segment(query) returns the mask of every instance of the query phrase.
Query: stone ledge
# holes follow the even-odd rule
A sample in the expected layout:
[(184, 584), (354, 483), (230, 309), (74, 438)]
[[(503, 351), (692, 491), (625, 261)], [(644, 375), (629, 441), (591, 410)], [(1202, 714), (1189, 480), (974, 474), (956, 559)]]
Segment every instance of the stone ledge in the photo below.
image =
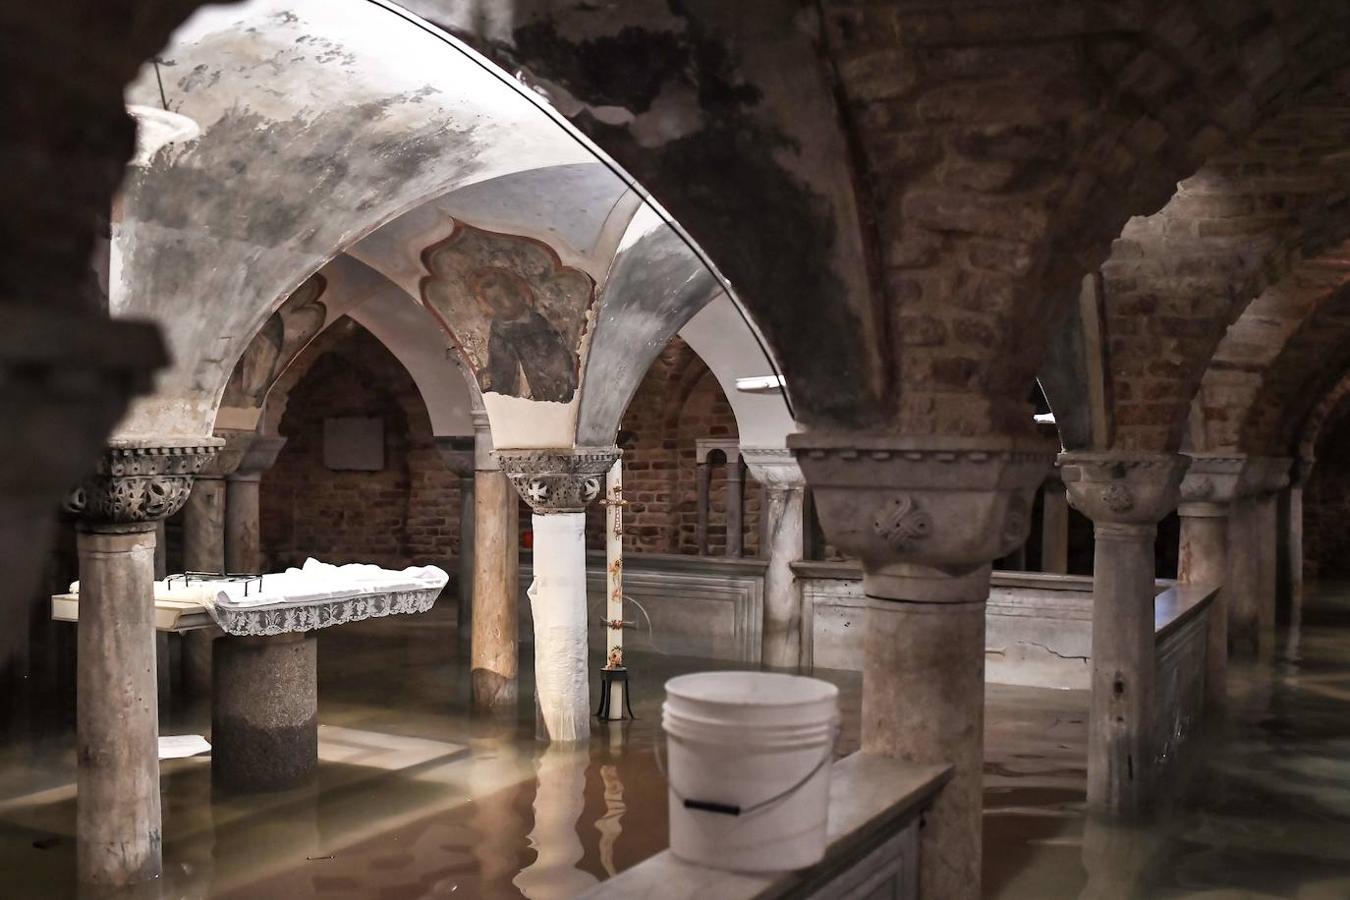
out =
[(808, 896), (818, 889), (846, 876), (854, 865), (862, 862), (876, 847), (917, 822), (920, 815), (951, 776), (949, 766), (920, 766), (857, 752), (835, 763), (831, 774), (827, 857), (815, 866), (797, 872), (757, 875), (721, 871), (683, 862), (667, 850), (600, 884), (582, 897), (616, 900), (640, 897), (655, 900), (765, 900), (793, 896)]

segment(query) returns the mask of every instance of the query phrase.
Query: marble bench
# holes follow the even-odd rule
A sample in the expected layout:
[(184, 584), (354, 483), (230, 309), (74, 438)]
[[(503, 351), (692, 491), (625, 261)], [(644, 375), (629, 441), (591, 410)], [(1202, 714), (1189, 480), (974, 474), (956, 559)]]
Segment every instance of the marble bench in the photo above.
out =
[(632, 897), (653, 900), (768, 900), (772, 898), (887, 898), (891, 900), (917, 900), (920, 835), (921, 816), (950, 776), (950, 767), (916, 765), (857, 752), (833, 764), (829, 799), (826, 856), (819, 864), (800, 871), (771, 874), (744, 874), (716, 870), (682, 861), (667, 850), (607, 880), (583, 895), (588, 900), (627, 900)]
[[(156, 584), (155, 623), (156, 630), (181, 633), (209, 627), (222, 633), (212, 652), (212, 781), (236, 791), (282, 790), (306, 782), (318, 767), (317, 674), (317, 633), (322, 629), (372, 618), (429, 611), (449, 578), (439, 567), (425, 567), (394, 572), (371, 566), (331, 566), (309, 559), (303, 568), (244, 580), (219, 576), (174, 576)], [(53, 596), (53, 619), (78, 622), (78, 583), (70, 593)]]

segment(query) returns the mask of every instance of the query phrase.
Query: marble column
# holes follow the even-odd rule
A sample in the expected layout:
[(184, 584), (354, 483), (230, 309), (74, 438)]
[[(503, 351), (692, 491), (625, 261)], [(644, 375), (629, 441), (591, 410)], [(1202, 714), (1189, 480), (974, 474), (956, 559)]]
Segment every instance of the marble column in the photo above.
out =
[(1227, 693), (1229, 562), (1229, 544), (1230, 512), (1239, 477), (1245, 462), (1245, 457), (1191, 454), (1192, 461), (1181, 484), (1179, 505), (1180, 531), (1178, 557), (1178, 581), (1184, 584), (1225, 586), (1212, 601), (1207, 621), (1205, 691), (1207, 714), (1218, 714), (1226, 707)]
[(473, 414), (475, 434), (474, 528), (471, 629), (471, 700), (473, 708), (481, 712), (515, 709), (518, 695), (518, 627), (519, 571), (518, 497), (493, 454), (492, 440), (486, 413), (476, 409)]
[(1290, 470), (1290, 485), (1281, 495), (1280, 513), (1281, 554), (1280, 565), (1280, 598), (1288, 605), (1289, 627), (1286, 656), (1297, 659), (1301, 630), (1303, 605), (1304, 577), (1303, 533), (1304, 529), (1303, 503), (1304, 491), (1316, 461), (1309, 458), (1296, 459)]
[(1180, 484), (1190, 459), (1179, 455), (1117, 452), (1069, 452), (1059, 458), (1070, 503), (1093, 521), (1095, 542), (1091, 697), (1088, 726), (1088, 805), (1096, 811), (1113, 816), (1130, 817), (1146, 812), (1152, 800), (1156, 747), (1152, 726), (1155, 672), (1155, 543), (1157, 522), (1176, 506)]
[(153, 585), (156, 523), (180, 509), (191, 489), (192, 478), (215, 453), (220, 442), (211, 438), (181, 440), (165, 439), (111, 441), (94, 474), (69, 496), (66, 507), (79, 515), (80, 615), (78, 628), (76, 869), (79, 881), (102, 888), (118, 888), (158, 878), (161, 864), (156, 658)]
[(696, 462), (696, 534), (695, 538), (696, 552), (699, 556), (707, 555), (708, 549), (708, 531), (710, 507), (710, 468), (705, 458)]
[(761, 662), (769, 666), (783, 668), (797, 668), (801, 662), (803, 631), (811, 623), (804, 621), (801, 592), (791, 565), (803, 557), (803, 523), (804, 477), (791, 452), (787, 449), (747, 448), (743, 451), (749, 474), (766, 488), (763, 511), (766, 567), (764, 581), (764, 614)]
[(1229, 640), (1231, 653), (1269, 659), (1274, 652), (1278, 549), (1279, 545), (1277, 494), (1287, 486), (1291, 460), (1286, 458), (1249, 457), (1239, 479), (1230, 532), (1230, 582), (1233, 586), (1229, 610)]
[(261, 545), (260, 504), (260, 483), (262, 475), (273, 466), (287, 439), (276, 434), (255, 434), (243, 452), (241, 461), (236, 469), (226, 480), (226, 504), (224, 550), (224, 562), (227, 571), (234, 573), (261, 573), (265, 565)]
[(469, 640), (472, 631), (474, 518), (475, 514), (475, 437), (437, 436), (433, 441), (448, 469), (458, 477), (460, 498), (458, 573), (457, 635), (462, 640)]
[[(189, 496), (183, 508), (183, 564), (185, 572), (225, 573), (227, 476), (233, 474), (240, 464), (248, 442), (252, 440), (253, 432), (230, 431), (216, 433), (225, 443), (196, 476)], [(209, 693), (212, 681), (212, 645), (216, 636), (213, 629), (200, 629), (183, 634), (182, 661), (185, 691), (190, 695), (204, 696)]]
[(1055, 574), (1068, 574), (1068, 546), (1069, 510), (1065, 489), (1061, 479), (1057, 476), (1043, 487), (1041, 558), (1041, 572)]
[(212, 774), (214, 784), (239, 792), (281, 790), (303, 785), (316, 773), (318, 759), (317, 674), (317, 632), (309, 632), (263, 637), (224, 636), (216, 642), (212, 710)]
[(992, 562), (1027, 539), (1032, 499), (1050, 466), (1054, 448), (1033, 438), (942, 439), (813, 431), (788, 438), (811, 488), (825, 533), (832, 544), (862, 561), (867, 606), (864, 639), (862, 721), (862, 751), (925, 764), (952, 764), (955, 773), (927, 815), (921, 837), (920, 878), (926, 896), (955, 900), (979, 898), (981, 862), (985, 610)]
[(620, 454), (616, 448), (579, 448), (551, 450), (498, 450), (495, 454), (514, 486), (533, 510), (533, 581), (529, 593), (534, 627), (535, 687), (542, 739), (559, 742), (588, 741), (590, 728), (585, 540), (585, 507), (601, 494), (604, 477)]
[(744, 508), (744, 490), (743, 463), (741, 454), (728, 452), (726, 467), (725, 495), (726, 515), (726, 535), (725, 556), (739, 559), (743, 554)]
[(1303, 494), (1316, 460), (1303, 458), (1294, 460), (1290, 468), (1288, 486), (1279, 496), (1280, 542), (1279, 569), (1280, 577), (1279, 598), (1290, 605), (1291, 613), (1301, 605), (1303, 585)]

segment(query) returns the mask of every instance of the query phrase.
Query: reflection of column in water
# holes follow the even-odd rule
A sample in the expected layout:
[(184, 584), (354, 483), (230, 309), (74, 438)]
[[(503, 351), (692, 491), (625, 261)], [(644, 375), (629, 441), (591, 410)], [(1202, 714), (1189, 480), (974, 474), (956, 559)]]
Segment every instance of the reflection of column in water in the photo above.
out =
[[(522, 848), (523, 821), (516, 809), (516, 798), (522, 797), (527, 785), (523, 784), (518, 792), (515, 787), (499, 790), (486, 796), (475, 796), (473, 804), (472, 823), (476, 838), (471, 845), (481, 874), (481, 892), (486, 896), (495, 896), (494, 887), (507, 883), (518, 871)], [(510, 738), (499, 736), (494, 740), (504, 743), (499, 752), (503, 766), (509, 765), (514, 773), (521, 764), (514, 751), (505, 742)], [(484, 772), (484, 780), (501, 777), (491, 772)], [(487, 769), (489, 763), (477, 763)], [(471, 776), (469, 784), (475, 783)]]
[(614, 845), (622, 832), (621, 819), (626, 809), (623, 797), (623, 785), (615, 765), (606, 765), (599, 768), (604, 788), (605, 813), (596, 823), (595, 827), (600, 833), (599, 851), (601, 863), (608, 874), (612, 876), (616, 874), (614, 859)]
[(1135, 896), (1142, 882), (1142, 878), (1158, 849), (1159, 839), (1146, 828), (1089, 814), (1085, 820), (1082, 857), (1087, 876), (1087, 882), (1077, 900), (1114, 900)]
[(530, 900), (549, 900), (573, 897), (599, 882), (596, 877), (575, 867), (584, 854), (577, 827), (584, 805), (585, 772), (590, 758), (587, 750), (555, 743), (548, 746), (539, 762), (537, 773), (538, 786), (534, 803), (534, 827), (529, 835), (529, 844), (537, 855), (535, 861), (519, 873), (511, 882)]

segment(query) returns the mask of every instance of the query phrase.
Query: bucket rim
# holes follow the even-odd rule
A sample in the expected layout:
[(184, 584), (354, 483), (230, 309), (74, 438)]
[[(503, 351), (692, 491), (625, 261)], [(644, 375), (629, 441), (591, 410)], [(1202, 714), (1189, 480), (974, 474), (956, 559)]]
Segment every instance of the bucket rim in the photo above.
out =
[[(729, 708), (777, 708), (802, 707), (836, 701), (840, 692), (837, 686), (824, 680), (806, 676), (783, 673), (755, 672), (740, 670), (717, 670), (676, 676), (666, 681), (667, 705), (671, 696), (689, 702)], [(716, 678), (729, 676), (733, 679), (768, 684), (776, 683), (786, 688), (810, 689), (812, 696), (752, 698), (748, 697), (723, 697), (702, 695), (690, 691), (695, 687), (708, 684)]]

